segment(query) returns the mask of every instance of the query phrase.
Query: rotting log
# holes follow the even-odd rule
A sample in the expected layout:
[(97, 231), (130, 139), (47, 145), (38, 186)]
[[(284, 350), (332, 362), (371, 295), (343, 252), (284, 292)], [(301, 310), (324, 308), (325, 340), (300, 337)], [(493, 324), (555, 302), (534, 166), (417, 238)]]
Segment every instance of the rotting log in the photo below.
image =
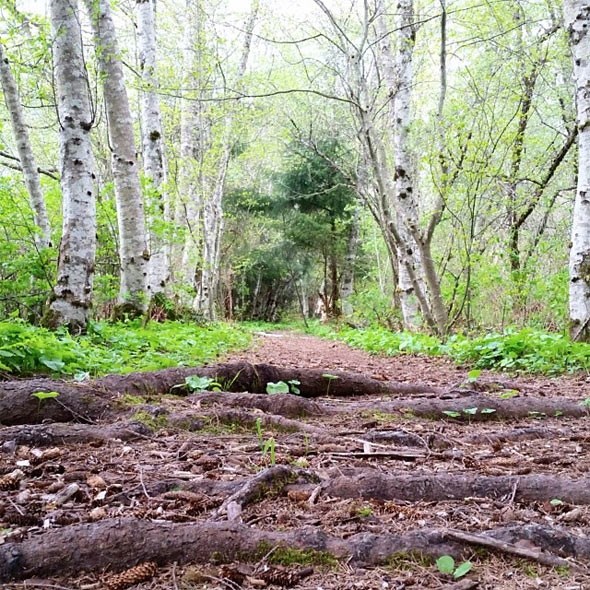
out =
[[(434, 558), (446, 554), (459, 558), (466, 555), (465, 546), (458, 541), (446, 539), (444, 531), (433, 529), (418, 530), (401, 535), (362, 533), (343, 539), (331, 536), (315, 526), (288, 532), (259, 530), (246, 525), (224, 522), (198, 522), (184, 523), (154, 522), (131, 518), (104, 519), (96, 523), (71, 525), (30, 537), (19, 543), (8, 542), (0, 546), (0, 583), (34, 576), (43, 577), (58, 575), (78, 574), (83, 571), (122, 570), (146, 561), (153, 561), (162, 566), (174, 562), (179, 564), (215, 562), (257, 561), (267, 553), (269, 547), (282, 546), (327, 553), (334, 558), (343, 559), (355, 565), (377, 565), (385, 563), (394, 554), (420, 553)], [(541, 526), (519, 524), (485, 533), (510, 542), (522, 538), (534, 543), (542, 550), (554, 552), (563, 557), (573, 557), (581, 560), (590, 558), (590, 542), (588, 538)]]

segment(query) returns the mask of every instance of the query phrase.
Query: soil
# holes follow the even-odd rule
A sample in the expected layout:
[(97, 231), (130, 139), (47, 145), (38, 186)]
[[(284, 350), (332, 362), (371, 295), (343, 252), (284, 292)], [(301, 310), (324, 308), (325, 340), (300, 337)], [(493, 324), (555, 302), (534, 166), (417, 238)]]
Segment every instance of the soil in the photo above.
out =
[[(590, 589), (590, 476), (590, 435), (585, 400), (590, 397), (590, 377), (586, 374), (550, 378), (483, 373), (473, 382), (467, 378), (469, 367), (457, 367), (446, 359), (408, 355), (377, 357), (338, 343), (287, 333), (259, 333), (252, 348), (227, 359), (233, 365), (205, 368), (192, 374), (218, 376), (223, 389), (240, 391), (186, 394), (179, 385), (189, 372), (151, 376), (149, 392), (140, 376), (98, 381), (86, 387), (58, 382), (0, 382), (0, 401), (16, 407), (36, 390), (60, 392), (60, 397), (36, 400), (33, 410), (0, 413), (0, 588), (107, 589), (237, 589), (288, 587), (307, 589), (522, 589), (527, 588)], [(457, 564), (472, 561), (472, 570), (459, 579), (439, 572), (433, 561), (444, 554), (454, 555)], [(301, 389), (301, 395), (254, 393), (268, 382), (267, 372)], [(242, 386), (250, 364), (258, 381)], [(79, 399), (74, 411), (68, 400), (77, 390)]]

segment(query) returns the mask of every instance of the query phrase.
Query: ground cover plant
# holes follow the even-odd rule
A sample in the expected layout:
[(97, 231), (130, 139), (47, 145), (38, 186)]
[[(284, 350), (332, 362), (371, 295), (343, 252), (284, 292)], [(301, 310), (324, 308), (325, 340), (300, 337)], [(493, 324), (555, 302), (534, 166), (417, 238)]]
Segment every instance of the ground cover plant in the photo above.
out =
[(0, 322), (0, 371), (18, 376), (45, 373), (60, 374), (66, 376), (96, 376), (111, 373), (125, 373), (181, 366), (196, 366), (211, 360), (233, 349), (245, 347), (251, 339), (248, 332), (228, 323), (211, 323), (205, 326), (198, 326), (190, 323), (174, 322), (163, 323), (135, 321), (117, 323), (97, 322), (92, 324), (87, 334), (76, 337), (69, 335), (65, 330), (54, 332), (16, 320)]

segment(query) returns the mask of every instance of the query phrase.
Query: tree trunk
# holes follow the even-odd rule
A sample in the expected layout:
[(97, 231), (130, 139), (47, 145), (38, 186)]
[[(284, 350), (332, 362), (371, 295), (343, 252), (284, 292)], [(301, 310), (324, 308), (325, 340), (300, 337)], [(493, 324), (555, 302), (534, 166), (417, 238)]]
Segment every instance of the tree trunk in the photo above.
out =
[(136, 0), (139, 58), (140, 71), (142, 75), (143, 89), (141, 100), (141, 113), (143, 144), (143, 160), (145, 176), (150, 180), (149, 220), (150, 230), (149, 234), (150, 256), (148, 276), (148, 290), (151, 296), (157, 293), (166, 291), (170, 273), (169, 252), (168, 240), (162, 237), (162, 230), (157, 228), (163, 217), (164, 223), (170, 223), (170, 204), (166, 189), (167, 176), (159, 99), (156, 90), (158, 85), (156, 75), (156, 37), (154, 0)]
[(577, 189), (573, 216), (569, 267), (570, 277), (569, 299), (570, 331), (572, 339), (586, 342), (590, 342), (590, 96), (588, 92), (590, 85), (590, 38), (588, 34), (588, 24), (590, 20), (590, 2), (586, 0), (566, 0), (564, 8), (565, 21), (569, 34), (574, 64), (574, 77), (576, 88), (579, 159)]
[[(214, 186), (203, 204), (203, 244), (201, 280), (197, 285), (197, 294), (193, 303), (194, 308), (201, 311), (209, 319), (215, 319), (220, 271), (220, 253), (223, 228), (223, 212), (222, 201), (225, 185), (225, 181), (230, 160), (233, 141), (233, 127), (235, 112), (230, 106), (225, 118), (223, 136), (220, 147), (221, 153), (217, 163), (217, 174)], [(250, 14), (244, 28), (245, 34), (243, 47), (240, 61), (233, 88), (238, 88), (245, 73), (250, 52), (253, 31), (256, 21), (259, 8), (259, 0), (253, 0)]]
[(5, 54), (2, 44), (0, 44), (0, 80), (6, 105), (11, 121), (14, 138), (22, 169), (25, 185), (27, 189), (37, 229), (35, 237), (35, 242), (39, 250), (51, 246), (51, 231), (44, 198), (41, 188), (39, 171), (36, 164), (21, 104), (17, 86), (11, 71), (9, 59)]
[(111, 159), (115, 188), (119, 235), (119, 250), (121, 269), (121, 277), (118, 303), (120, 312), (132, 316), (142, 316), (148, 303), (147, 282), (149, 255), (146, 238), (144, 213), (134, 139), (133, 121), (131, 115), (115, 28), (110, 7), (109, 0), (84, 0), (91, 20), (103, 86), (111, 153)]
[(54, 72), (57, 89), (57, 107), (60, 124), (60, 156), (63, 209), (62, 237), (59, 254), (57, 283), (51, 296), (49, 310), (43, 322), (52, 327), (64, 325), (72, 332), (83, 332), (86, 328), (91, 307), (96, 245), (96, 216), (94, 163), (89, 133), (93, 123), (88, 92), (88, 84), (82, 47), (77, 3), (69, 0), (52, 0), (50, 4), (53, 36), (55, 40), (53, 48)]
[[(210, 143), (209, 122), (204, 111), (205, 107), (201, 101), (203, 93), (200, 89), (205, 77), (204, 54), (206, 49), (204, 39), (204, 17), (201, 1), (187, 0), (183, 41), (183, 86), (185, 90), (181, 104), (179, 186), (178, 202), (176, 207), (175, 224), (177, 228), (183, 227), (185, 232), (180, 251), (173, 256), (173, 273), (176, 266), (180, 269), (179, 276), (173, 276), (174, 281), (193, 287), (196, 280), (196, 274), (201, 271), (200, 261), (202, 254), (202, 198), (208, 184), (208, 174), (205, 169), (204, 156)], [(186, 300), (182, 303), (188, 304)]]

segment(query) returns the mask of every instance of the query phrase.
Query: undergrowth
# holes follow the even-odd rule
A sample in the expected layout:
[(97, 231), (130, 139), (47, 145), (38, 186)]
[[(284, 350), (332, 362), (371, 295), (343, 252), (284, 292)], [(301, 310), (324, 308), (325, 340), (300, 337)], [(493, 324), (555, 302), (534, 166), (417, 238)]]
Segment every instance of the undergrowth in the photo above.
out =
[(111, 324), (104, 322), (92, 323), (87, 335), (74, 338), (64, 331), (53, 332), (32, 326), (20, 321), (0, 321), (0, 372), (24, 375), (47, 373), (75, 376), (81, 379), (87, 376), (96, 376), (111, 373), (126, 373), (134, 371), (146, 371), (179, 366), (197, 366), (231, 350), (245, 348), (252, 338), (246, 330), (230, 324), (216, 323), (204, 327), (182, 322), (149, 323), (145, 326), (139, 321)]
[[(480, 369), (487, 369), (526, 373), (557, 374), (582, 370), (590, 370), (590, 344), (572, 342), (569, 338), (561, 334), (545, 332), (531, 328), (519, 329), (508, 329), (503, 332), (491, 332), (481, 336), (469, 337), (462, 335), (454, 335), (443, 341), (435, 337), (418, 333), (394, 332), (381, 327), (355, 328), (308, 322), (308, 327), (304, 328), (301, 324), (287, 324), (274, 326), (274, 329), (289, 329), (302, 330), (317, 336), (342, 341), (352, 346), (376, 354), (394, 355), (408, 353), (450, 357), (454, 362)], [(249, 329), (273, 329), (273, 325), (251, 324)]]

